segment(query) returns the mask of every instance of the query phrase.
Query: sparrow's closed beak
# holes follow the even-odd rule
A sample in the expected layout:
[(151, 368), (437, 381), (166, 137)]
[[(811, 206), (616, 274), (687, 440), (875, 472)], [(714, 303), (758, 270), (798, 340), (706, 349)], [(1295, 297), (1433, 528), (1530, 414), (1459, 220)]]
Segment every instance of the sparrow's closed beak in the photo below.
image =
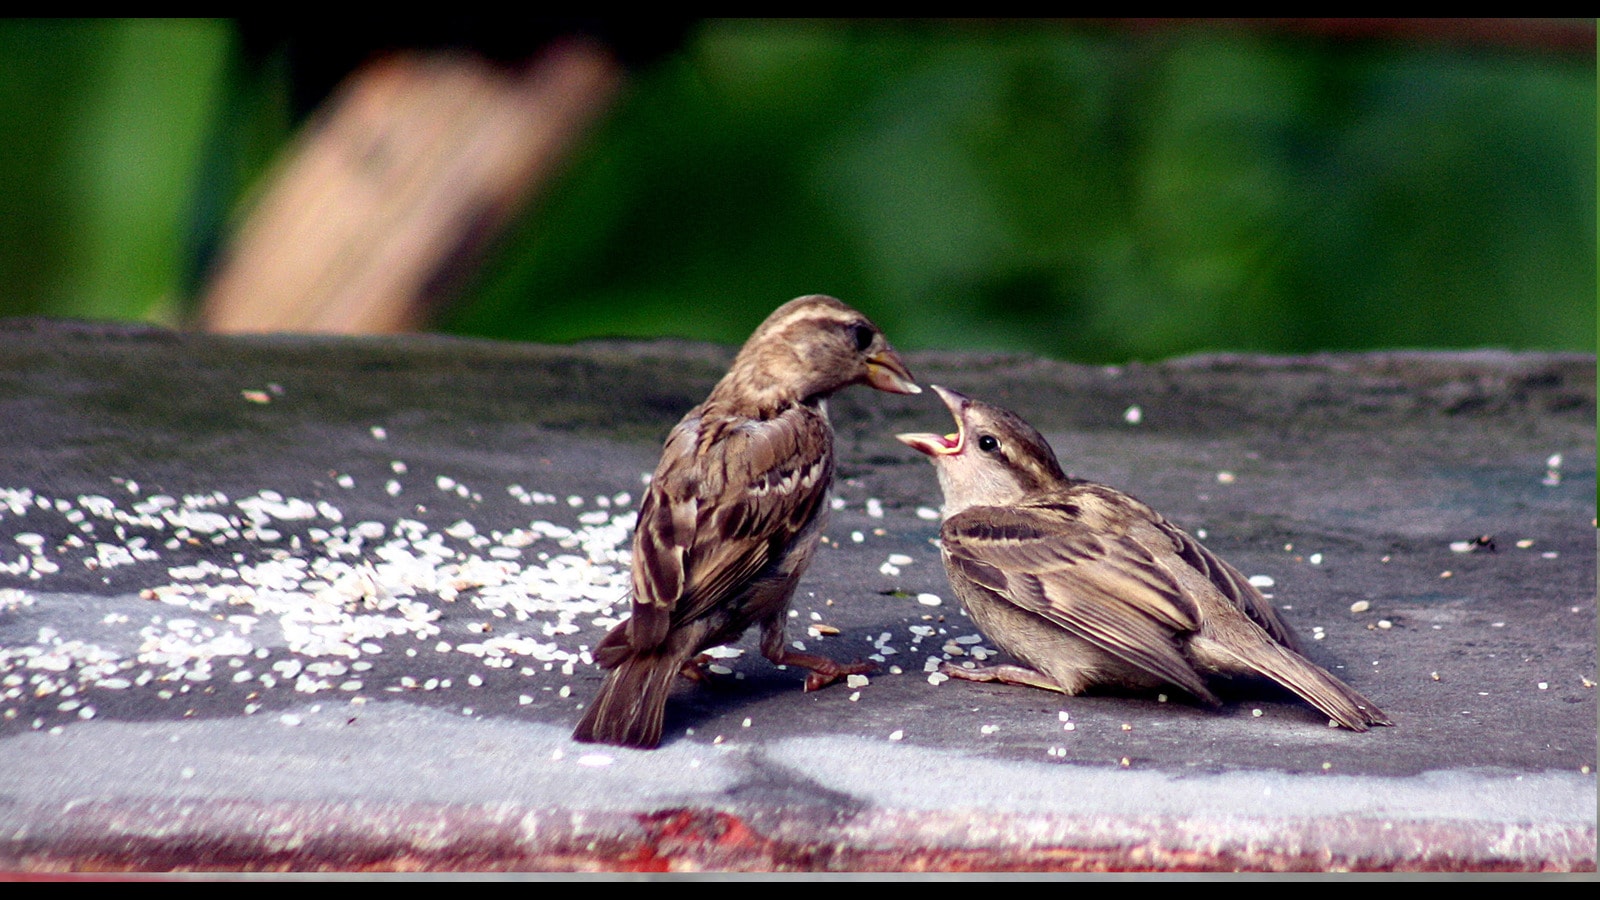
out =
[(949, 456), (961, 453), (965, 443), (965, 431), (961, 410), (968, 398), (959, 393), (937, 385), (931, 385), (932, 389), (937, 393), (950, 411), (956, 422), (958, 432), (942, 436), (929, 433), (910, 433), (895, 435), (898, 440), (931, 457)]
[(906, 394), (916, 394), (921, 392), (921, 388), (916, 384), (905, 364), (894, 350), (886, 349), (869, 358), (867, 362), (867, 381), (870, 386), (888, 392)]

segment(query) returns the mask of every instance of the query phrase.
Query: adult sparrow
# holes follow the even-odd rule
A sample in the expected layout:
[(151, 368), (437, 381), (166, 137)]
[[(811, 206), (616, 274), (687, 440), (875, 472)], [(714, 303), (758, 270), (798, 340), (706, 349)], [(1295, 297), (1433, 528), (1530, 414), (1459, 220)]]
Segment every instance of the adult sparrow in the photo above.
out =
[(950, 582), (981, 633), (1020, 663), (971, 670), (946, 666), (946, 673), (971, 680), (999, 680), (1076, 694), (1096, 684), (1148, 689), (1171, 683), (1212, 706), (1220, 703), (1205, 683), (1208, 676), (1264, 676), (1288, 688), (1343, 727), (1358, 731), (1392, 722), (1375, 704), (1300, 654), (1295, 637), (1270, 604), (1244, 576), (1142, 502), (1107, 486), (1067, 477), (1041, 434), (1010, 411), (934, 386), (958, 424), (955, 435), (901, 434), (899, 440), (931, 457), (944, 495), (941, 553)]
[(812, 294), (779, 306), (752, 334), (710, 396), (672, 429), (639, 512), (632, 550), (632, 615), (603, 638), (593, 656), (610, 673), (574, 731), (574, 740), (652, 749), (661, 739), (665, 702), (676, 674), (695, 674), (690, 662), (705, 649), (737, 640), (751, 625), (760, 625), (762, 653), (774, 663), (810, 668), (806, 690), (818, 689), (845, 675), (871, 671), (871, 663), (844, 664), (789, 648), (784, 638), (788, 604), (821, 536), (833, 472), (833, 432), (825, 409), (825, 398), (842, 388), (858, 383), (895, 393), (920, 393), (904, 363), (870, 320), (835, 298)]

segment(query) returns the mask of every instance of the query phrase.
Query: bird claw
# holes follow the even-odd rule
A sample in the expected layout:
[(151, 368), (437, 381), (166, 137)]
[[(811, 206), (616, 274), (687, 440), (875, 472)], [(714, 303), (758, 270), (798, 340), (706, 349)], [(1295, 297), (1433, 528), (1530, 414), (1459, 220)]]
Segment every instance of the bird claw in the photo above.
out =
[(1068, 693), (1061, 686), (1041, 673), (1018, 665), (1002, 664), (969, 669), (946, 662), (940, 665), (940, 672), (952, 678), (976, 682), (997, 682), (1029, 686), (1059, 692)]
[(827, 686), (838, 679), (836, 676), (826, 676), (820, 673), (812, 672), (808, 674), (804, 684), (804, 692), (810, 692), (815, 691)]
[(806, 679), (804, 690), (808, 692), (818, 690), (850, 675), (865, 674), (877, 671), (877, 665), (869, 661), (862, 661), (846, 664), (839, 663), (829, 659), (805, 654), (791, 654), (786, 656), (780, 664), (787, 665), (797, 665), (811, 670)]
[(679, 671), (682, 676), (696, 683), (703, 684), (712, 682), (712, 676), (707, 670), (713, 659), (709, 654), (702, 653), (686, 662)]

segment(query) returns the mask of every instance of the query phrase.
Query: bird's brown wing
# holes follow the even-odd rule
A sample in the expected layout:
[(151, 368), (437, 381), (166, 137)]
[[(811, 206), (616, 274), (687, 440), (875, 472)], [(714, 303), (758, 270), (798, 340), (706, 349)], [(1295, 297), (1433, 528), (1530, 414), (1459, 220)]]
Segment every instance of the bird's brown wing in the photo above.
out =
[(1187, 533), (1159, 516), (1154, 524), (1164, 538), (1172, 542), (1172, 549), (1183, 561), (1206, 577), (1221, 595), (1269, 634), (1277, 642), (1293, 650), (1299, 651), (1298, 641), (1294, 633), (1258, 589), (1249, 583), (1248, 579), (1233, 566), (1216, 556)]
[(696, 619), (733, 597), (770, 566), (784, 558), (794, 540), (817, 514), (831, 482), (832, 434), (825, 418), (815, 409), (799, 405), (766, 420), (692, 413), (672, 432), (643, 504), (634, 540), (634, 600), (630, 642), (636, 650), (659, 645), (674, 624)]
[(1116, 520), (1117, 510), (1093, 509), (1094, 526), (1084, 523), (1084, 505), (1097, 503), (1093, 497), (1065, 503), (1047, 498), (1008, 507), (975, 507), (945, 521), (941, 539), (949, 563), (965, 577), (1023, 609), (1042, 617), (1123, 660), (1205, 699), (1212, 696), (1179, 648), (1179, 635), (1200, 628), (1200, 609), (1165, 566), (1125, 528), (1105, 527), (1106, 519)]

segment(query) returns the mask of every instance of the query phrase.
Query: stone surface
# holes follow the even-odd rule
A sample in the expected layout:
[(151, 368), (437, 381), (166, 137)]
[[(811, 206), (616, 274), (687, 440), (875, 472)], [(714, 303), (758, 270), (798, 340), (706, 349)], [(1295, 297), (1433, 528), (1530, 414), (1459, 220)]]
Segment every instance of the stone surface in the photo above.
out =
[(1068, 470), (1139, 495), (1249, 575), (1261, 575), (1314, 658), (1382, 705), (1398, 725), (1361, 735), (1329, 728), (1310, 707), (1255, 685), (1228, 685), (1222, 710), (1145, 695), (1067, 697), (1015, 686), (928, 682), (925, 663), (974, 633), (943, 580), (927, 510), (939, 504), (931, 468), (891, 434), (949, 428), (938, 400), (852, 389), (830, 403), (842, 453), (829, 539), (798, 594), (790, 638), (841, 660), (880, 655), (883, 669), (864, 685), (803, 693), (800, 674), (771, 667), (747, 638), (711, 685), (684, 684), (668, 708), (668, 741), (653, 753), (574, 745), (567, 736), (600, 677), (583, 655), (620, 615), (629, 514), (666, 431), (719, 377), (732, 349), (667, 342), (544, 347), (442, 339), (216, 338), (121, 326), (12, 320), (0, 324), (0, 742), (11, 764), (0, 778), (0, 867), (33, 871), (80, 869), (1412, 869), (1591, 870), (1595, 869), (1595, 359), (1496, 352), (1197, 358), (1111, 369), (1019, 357), (909, 354), (917, 378), (1012, 407), (1047, 434)]

